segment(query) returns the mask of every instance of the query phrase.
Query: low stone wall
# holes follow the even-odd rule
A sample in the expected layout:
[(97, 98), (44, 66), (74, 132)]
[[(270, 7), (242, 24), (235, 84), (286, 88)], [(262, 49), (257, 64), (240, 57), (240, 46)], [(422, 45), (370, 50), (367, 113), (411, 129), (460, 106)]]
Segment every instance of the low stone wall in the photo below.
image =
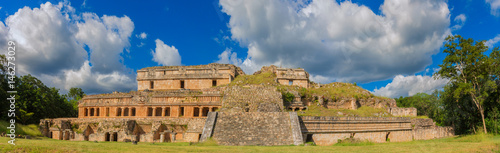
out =
[[(213, 138), (221, 145), (264, 145), (268, 146), (273, 145), (286, 145), (295, 144), (297, 145), (302, 144), (302, 138), (300, 134), (298, 119), (295, 112), (269, 112), (265, 113), (261, 112), (218, 112), (216, 116), (215, 123), (213, 130)], [(209, 128), (210, 125), (206, 125), (205, 129)], [(210, 130), (203, 130), (208, 132)]]
[(353, 138), (361, 140), (367, 140), (371, 142), (375, 142), (380, 143), (388, 141), (397, 142), (408, 141), (412, 141), (411, 122), (410, 118), (395, 117), (391, 118), (371, 117), (311, 117), (300, 117), (302, 132), (304, 135), (305, 141), (311, 141), (319, 145), (331, 145), (336, 143), (340, 140), (348, 138)]
[(417, 109), (413, 107), (407, 108), (390, 107), (386, 108), (387, 111), (388, 112), (394, 116), (417, 116)]

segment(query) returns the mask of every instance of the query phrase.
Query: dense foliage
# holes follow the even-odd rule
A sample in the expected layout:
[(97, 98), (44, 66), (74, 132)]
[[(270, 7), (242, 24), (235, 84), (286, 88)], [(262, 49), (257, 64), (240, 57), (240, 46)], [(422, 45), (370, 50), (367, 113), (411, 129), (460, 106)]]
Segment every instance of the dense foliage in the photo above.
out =
[(485, 53), (490, 51), (488, 46), (484, 45), (484, 41), (474, 41), (471, 39), (466, 39), (456, 34), (456, 36), (450, 36), (446, 38), (447, 43), (444, 51), (447, 55), (440, 66), (440, 70), (433, 75), (438, 78), (445, 78), (450, 80), (448, 84), (444, 87), (444, 90), (435, 92), (431, 95), (425, 94), (419, 94), (409, 97), (401, 97), (396, 99), (399, 106), (406, 107), (417, 107), (419, 115), (427, 115), (441, 125), (446, 125), (453, 126), (457, 134), (471, 133), (475, 133), (479, 131), (490, 132), (498, 134), (500, 127), (499, 116), (500, 104), (500, 49), (497, 47), (491, 50), (489, 56)]
[[(13, 78), (15, 82), (15, 86), (14, 90), (18, 92), (15, 96), (15, 114), (16, 122), (24, 124), (37, 124), (42, 119), (47, 118), (70, 117), (77, 117), (77, 102), (84, 94), (80, 88), (72, 88), (67, 95), (60, 95), (59, 90), (53, 87), (48, 87), (35, 77), (28, 74), (28, 75)], [(10, 94), (6, 92), (10, 90), (8, 82), (8, 75), (6, 75), (5, 55), (0, 55), (0, 64), (1, 69), (0, 76), (0, 99), (1, 97), (0, 106), (1, 120), (8, 120), (12, 119), (7, 115), (10, 108), (10, 103), (7, 99)]]

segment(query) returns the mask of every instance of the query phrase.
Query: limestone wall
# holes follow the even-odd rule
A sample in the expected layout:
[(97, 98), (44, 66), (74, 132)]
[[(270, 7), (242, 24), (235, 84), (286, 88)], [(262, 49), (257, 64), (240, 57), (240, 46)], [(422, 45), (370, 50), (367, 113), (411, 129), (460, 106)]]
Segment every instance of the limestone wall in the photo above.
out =
[[(301, 139), (300, 134), (296, 136), (292, 133), (299, 133), (299, 129), (298, 124), (293, 125), (291, 120), (296, 113), (294, 114), (283, 112), (269, 112), (265, 113), (261, 112), (218, 112), (217, 118), (213, 130), (213, 137), (219, 144), (224, 145), (280, 145), (301, 144)], [(296, 125), (296, 128), (291, 127)], [(299, 139), (296, 142), (295, 139)]]
[(197, 142), (199, 137), (202, 132), (205, 122), (205, 118), (136, 118), (122, 118), (118, 119), (114, 118), (59, 118), (57, 119), (45, 119), (40, 121), (40, 131), (47, 131), (42, 134), (55, 139), (65, 140), (84, 141), (129, 141), (152, 142), (172, 142), (176, 141), (185, 142)]
[(82, 100), (79, 101), (79, 118), (105, 118), (112, 117), (112, 118), (143, 117), (206, 117), (207, 113), (219, 109), (221, 105), (222, 96), (219, 91), (205, 89), (201, 91), (189, 91), (185, 90), (169, 91), (147, 91), (124, 93), (118, 93), (94, 95), (85, 96)]
[(270, 87), (255, 85), (248, 86), (243, 86), (245, 87), (237, 86), (233, 86), (227, 87), (223, 90), (224, 94), (222, 101), (222, 109), (229, 110), (237, 112), (256, 112), (260, 110), (263, 111), (276, 112), (283, 111), (283, 104), (282, 97), (281, 93), (277, 91), (275, 87)]
[(214, 64), (191, 66), (173, 66), (151, 67), (141, 69), (137, 71), (138, 90), (140, 91), (148, 89), (149, 90), (161, 90), (184, 89), (205, 89), (214, 86), (222, 85), (230, 83), (236, 76), (245, 74), (240, 68), (230, 64), (220, 64), (212, 63)]
[(302, 116), (300, 118), (302, 122), (301, 126), (304, 139), (306, 141), (311, 141), (319, 145), (331, 145), (336, 143), (340, 140), (348, 138), (353, 138), (361, 140), (366, 140), (379, 143), (389, 141), (397, 142), (406, 141), (412, 141), (411, 122), (410, 118), (398, 118), (394, 117), (392, 118), (370, 117), (318, 117)]
[(417, 116), (417, 109), (413, 107), (407, 108), (390, 107), (389, 107), (385, 109), (387, 110), (387, 111), (394, 116)]

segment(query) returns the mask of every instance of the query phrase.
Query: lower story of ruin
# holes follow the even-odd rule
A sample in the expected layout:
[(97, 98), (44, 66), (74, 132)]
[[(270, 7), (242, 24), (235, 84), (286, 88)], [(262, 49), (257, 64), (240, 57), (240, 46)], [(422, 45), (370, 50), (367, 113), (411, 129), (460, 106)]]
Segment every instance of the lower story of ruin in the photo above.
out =
[(83, 141), (111, 141), (128, 142), (132, 141), (143, 142), (196, 142), (203, 141), (211, 137), (222, 145), (287, 145), (291, 144), (298, 145), (307, 142), (313, 142), (318, 145), (332, 145), (343, 139), (351, 138), (379, 143), (390, 142), (400, 142), (416, 140), (425, 140), (453, 136), (455, 131), (450, 127), (440, 127), (435, 125), (432, 119), (413, 119), (406, 117), (325, 117), (297, 116), (297, 112), (242, 112), (236, 113), (222, 112), (208, 112), (206, 117), (193, 118), (165, 117), (166, 116), (143, 118), (126, 117), (120, 118), (69, 118), (45, 119), (40, 121), (40, 130), (44, 136), (60, 140)]

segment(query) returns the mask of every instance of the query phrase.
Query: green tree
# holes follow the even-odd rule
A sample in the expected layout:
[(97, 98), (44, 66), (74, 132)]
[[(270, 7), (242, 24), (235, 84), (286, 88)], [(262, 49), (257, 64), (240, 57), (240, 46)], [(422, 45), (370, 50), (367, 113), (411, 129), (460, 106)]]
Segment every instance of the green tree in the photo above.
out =
[[(76, 112), (78, 111), (78, 101), (85, 96), (85, 94), (81, 88), (72, 87), (69, 91), (65, 96), (67, 100), (67, 102), (73, 106), (73, 108), (75, 111)], [(76, 115), (78, 114), (74, 114)]]
[(484, 110), (484, 102), (491, 90), (496, 88), (496, 84), (492, 75), (491, 71), (493, 68), (489, 65), (494, 61), (483, 53), (488, 50), (488, 47), (484, 45), (484, 41), (475, 41), (471, 38), (467, 39), (462, 38), (459, 34), (454, 36), (448, 36), (446, 39), (447, 43), (443, 52), (447, 54), (447, 55), (443, 61), (443, 64), (439, 65), (442, 68), (434, 75), (439, 78), (445, 78), (450, 79), (450, 83), (455, 87), (451, 94), (458, 102), (464, 102), (458, 100), (462, 97), (468, 96), (481, 116), (484, 132), (487, 133)]

